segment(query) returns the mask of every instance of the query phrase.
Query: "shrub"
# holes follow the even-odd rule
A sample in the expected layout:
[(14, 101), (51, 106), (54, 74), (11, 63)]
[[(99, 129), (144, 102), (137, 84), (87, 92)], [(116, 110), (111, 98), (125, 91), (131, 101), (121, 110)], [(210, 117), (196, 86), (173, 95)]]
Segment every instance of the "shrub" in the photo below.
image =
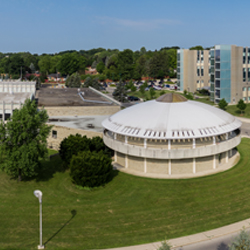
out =
[(229, 250), (241, 250), (246, 249), (246, 250), (250, 249), (250, 234), (245, 231), (245, 229), (242, 229), (240, 233), (234, 240), (230, 245), (229, 248)]
[(70, 165), (70, 175), (73, 183), (85, 187), (94, 187), (103, 185), (112, 179), (112, 169), (111, 160), (106, 154), (101, 151), (97, 153), (97, 152), (84, 151), (79, 153), (78, 155), (74, 155), (71, 160)]
[(163, 241), (162, 244), (157, 250), (170, 250), (171, 249), (171, 245), (166, 241)]
[(102, 151), (107, 155), (110, 157), (114, 155), (114, 151), (106, 146), (104, 143), (102, 138), (98, 136), (94, 137), (90, 140), (90, 151), (93, 152), (93, 151), (97, 152)]
[(79, 152), (84, 151), (89, 151), (90, 149), (90, 139), (85, 136), (81, 136), (80, 134), (75, 134), (77, 135), (71, 135), (63, 140), (60, 145), (59, 153), (62, 160), (68, 165), (70, 164), (71, 159), (73, 155), (77, 155)]

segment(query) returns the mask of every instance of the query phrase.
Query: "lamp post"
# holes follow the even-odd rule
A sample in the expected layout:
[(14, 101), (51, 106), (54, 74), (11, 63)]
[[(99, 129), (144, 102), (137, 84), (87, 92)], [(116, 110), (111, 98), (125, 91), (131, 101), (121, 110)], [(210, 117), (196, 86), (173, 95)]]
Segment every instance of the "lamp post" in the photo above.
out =
[(36, 190), (35, 189), (34, 194), (39, 200), (40, 208), (40, 245), (38, 245), (38, 249), (44, 249), (44, 245), (42, 245), (42, 192), (40, 190)]

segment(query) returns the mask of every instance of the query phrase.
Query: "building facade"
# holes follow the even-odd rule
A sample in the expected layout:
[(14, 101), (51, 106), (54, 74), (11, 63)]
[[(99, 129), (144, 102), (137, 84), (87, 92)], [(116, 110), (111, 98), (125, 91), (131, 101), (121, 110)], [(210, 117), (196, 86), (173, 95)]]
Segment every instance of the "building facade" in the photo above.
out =
[(194, 50), (182, 49), (177, 51), (177, 82), (179, 86), (181, 91), (187, 90), (189, 92), (194, 92), (205, 87), (205, 88), (210, 86), (209, 65), (209, 50)]
[[(208, 83), (203, 86), (198, 84), (199, 79), (197, 79), (200, 73), (199, 69), (202, 64), (198, 65), (198, 58), (202, 51), (178, 50), (177, 57), (177, 69), (178, 83), (182, 91), (186, 90), (192, 92), (203, 87), (210, 86), (210, 100), (217, 103), (224, 98), (229, 103), (236, 104), (241, 98), (246, 103), (250, 103), (250, 48), (231, 45), (216, 45), (210, 51), (204, 50), (203, 54), (206, 55), (205, 61), (208, 60), (208, 64), (204, 64), (204, 82)], [(194, 66), (194, 57), (193, 53), (197, 55), (197, 64)]]
[(210, 174), (227, 169), (235, 165), (239, 157), (236, 147), (241, 142), (240, 131), (241, 122), (238, 119), (224, 111), (209, 105), (188, 100), (182, 96), (175, 94), (166, 94), (155, 100), (138, 104), (120, 111), (103, 121), (104, 132), (103, 135), (104, 143), (115, 152), (115, 163), (124, 171), (132, 174), (150, 177), (167, 178), (185, 178), (205, 175)]

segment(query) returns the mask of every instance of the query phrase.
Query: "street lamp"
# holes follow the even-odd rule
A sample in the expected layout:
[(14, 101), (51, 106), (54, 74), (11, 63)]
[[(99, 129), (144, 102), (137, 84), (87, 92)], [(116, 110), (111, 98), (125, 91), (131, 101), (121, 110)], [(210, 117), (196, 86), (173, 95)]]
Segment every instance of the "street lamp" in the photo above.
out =
[(40, 190), (36, 190), (35, 189), (34, 194), (39, 200), (40, 206), (40, 245), (38, 245), (38, 249), (44, 249), (44, 245), (42, 245), (42, 192)]

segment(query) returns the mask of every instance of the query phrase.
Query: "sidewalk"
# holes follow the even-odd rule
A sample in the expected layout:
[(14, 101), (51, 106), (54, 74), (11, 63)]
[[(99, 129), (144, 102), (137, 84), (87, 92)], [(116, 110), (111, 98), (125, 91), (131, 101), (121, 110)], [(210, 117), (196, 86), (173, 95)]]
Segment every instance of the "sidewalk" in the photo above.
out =
[[(170, 244), (172, 246), (175, 248), (200, 242), (204, 241), (208, 241), (215, 238), (219, 238), (219, 237), (237, 232), (240, 232), (243, 228), (248, 229), (246, 228), (250, 228), (250, 219), (245, 219), (247, 220), (242, 221), (229, 225), (219, 228), (200, 233), (192, 235), (177, 238), (169, 240), (167, 240)], [(107, 250), (156, 250), (161, 246), (161, 242), (153, 242), (155, 243), (151, 243), (133, 246), (117, 248), (104, 249)]]

